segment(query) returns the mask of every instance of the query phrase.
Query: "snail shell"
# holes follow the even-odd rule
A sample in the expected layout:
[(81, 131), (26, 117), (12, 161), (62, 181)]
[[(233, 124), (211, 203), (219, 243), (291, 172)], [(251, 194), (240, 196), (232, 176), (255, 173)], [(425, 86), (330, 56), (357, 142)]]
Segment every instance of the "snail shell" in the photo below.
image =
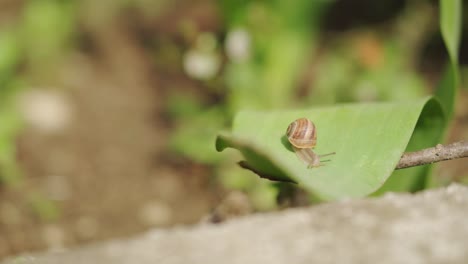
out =
[(290, 143), (297, 148), (311, 148), (315, 147), (317, 139), (317, 135), (316, 128), (313, 122), (306, 118), (299, 118), (290, 124), (287, 129), (286, 134)]

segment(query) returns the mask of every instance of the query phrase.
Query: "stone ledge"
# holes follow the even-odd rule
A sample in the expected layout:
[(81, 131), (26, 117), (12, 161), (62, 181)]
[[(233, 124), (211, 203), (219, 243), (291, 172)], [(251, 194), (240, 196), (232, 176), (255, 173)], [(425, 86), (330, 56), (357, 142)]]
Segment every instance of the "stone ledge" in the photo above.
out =
[(281, 212), (251, 215), (247, 217), (232, 220), (219, 225), (206, 224), (190, 227), (181, 227), (165, 230), (154, 230), (133, 239), (113, 241), (91, 245), (59, 253), (46, 253), (20, 256), (3, 262), (10, 264), (32, 263), (37, 264), (86, 264), (91, 263), (138, 264), (168, 263), (175, 264), (198, 263), (202, 264), (217, 263), (264, 263), (268, 264), (285, 263), (468, 263), (468, 187), (454, 184), (449, 187), (422, 192), (415, 195), (405, 194), (388, 194), (383, 197), (340, 201), (307, 208), (285, 210)]

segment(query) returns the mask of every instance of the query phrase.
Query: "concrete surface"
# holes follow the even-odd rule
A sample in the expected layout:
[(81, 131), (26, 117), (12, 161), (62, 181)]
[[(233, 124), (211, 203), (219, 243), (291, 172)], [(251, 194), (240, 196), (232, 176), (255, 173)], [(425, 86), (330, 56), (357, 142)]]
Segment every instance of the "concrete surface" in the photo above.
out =
[(423, 192), (415, 195), (403, 194), (389, 194), (381, 198), (340, 201), (301, 209), (293, 209), (275, 213), (250, 215), (244, 218), (235, 219), (219, 225), (206, 224), (190, 227), (182, 227), (165, 230), (154, 230), (136, 238), (91, 245), (59, 253), (47, 253), (19, 256), (3, 262), (10, 264), (34, 263), (39, 264), (86, 264), (93, 263), (134, 264), (166, 263), (175, 264), (198, 263), (202, 264), (217, 263), (235, 264), (246, 263), (383, 263), (468, 263), (468, 188), (460, 185), (452, 185), (445, 188)]

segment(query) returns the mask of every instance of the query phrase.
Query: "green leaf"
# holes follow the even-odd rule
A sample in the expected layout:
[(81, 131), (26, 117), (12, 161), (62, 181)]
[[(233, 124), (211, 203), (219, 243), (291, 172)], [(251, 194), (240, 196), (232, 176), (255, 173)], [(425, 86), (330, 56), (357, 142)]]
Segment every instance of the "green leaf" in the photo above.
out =
[(457, 92), (459, 84), (459, 69), (458, 56), (462, 23), (462, 2), (459, 0), (440, 0), (440, 26), (442, 34), (450, 59), (450, 64), (446, 70), (440, 83), (436, 91), (436, 96), (440, 101), (449, 120), (453, 115), (454, 107), (457, 95)]
[[(221, 151), (228, 147), (238, 149), (246, 160), (247, 167), (264, 177), (279, 180), (292, 180), (324, 200), (330, 200), (348, 197), (360, 197), (368, 195), (379, 189), (391, 174), (410, 141), (411, 148), (417, 148), (436, 142), (443, 128), (443, 113), (438, 101), (427, 98), (407, 102), (387, 103), (348, 104), (302, 110), (260, 112), (256, 111), (242, 111), (235, 118), (232, 132), (219, 135), (216, 144), (217, 151)], [(294, 154), (285, 136), (286, 129), (290, 122), (303, 116), (314, 121), (318, 131), (318, 142), (314, 151), (318, 154), (337, 152), (325, 166), (309, 169)], [(408, 179), (408, 185), (413, 185), (416, 179)]]
[(457, 65), (450, 64), (445, 71), (435, 93), (436, 96), (440, 102), (444, 110), (448, 120), (452, 119), (454, 112), (455, 104), (458, 92), (458, 87), (460, 82), (459, 79), (459, 70)]
[[(434, 146), (439, 143), (446, 128), (446, 119), (443, 114), (442, 108), (438, 100), (430, 100), (425, 106), (420, 116), (405, 152), (410, 151), (415, 151)], [(431, 165), (424, 165), (401, 170), (395, 171), (385, 183), (375, 194), (382, 194), (388, 191), (398, 192), (407, 191), (417, 191), (426, 188), (427, 184), (427, 179), (430, 174)]]
[(461, 32), (462, 10), (462, 0), (440, 0), (440, 25), (442, 36), (447, 47), (450, 58), (453, 63), (458, 64), (458, 54), (460, 39)]

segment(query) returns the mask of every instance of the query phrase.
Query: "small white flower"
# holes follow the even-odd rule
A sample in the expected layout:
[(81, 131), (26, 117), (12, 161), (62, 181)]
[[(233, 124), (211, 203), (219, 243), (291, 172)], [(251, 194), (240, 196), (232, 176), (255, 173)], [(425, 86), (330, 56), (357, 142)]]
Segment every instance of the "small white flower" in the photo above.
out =
[(188, 51), (184, 56), (184, 69), (187, 74), (191, 77), (197, 79), (203, 80), (207, 80), (212, 78), (218, 73), (220, 66), (220, 59), (217, 53), (213, 51), (209, 52), (195, 49)]
[(245, 61), (250, 57), (251, 49), (251, 38), (249, 33), (245, 29), (239, 28), (229, 32), (226, 39), (225, 47), (227, 55), (232, 61), (237, 62), (241, 62)]

